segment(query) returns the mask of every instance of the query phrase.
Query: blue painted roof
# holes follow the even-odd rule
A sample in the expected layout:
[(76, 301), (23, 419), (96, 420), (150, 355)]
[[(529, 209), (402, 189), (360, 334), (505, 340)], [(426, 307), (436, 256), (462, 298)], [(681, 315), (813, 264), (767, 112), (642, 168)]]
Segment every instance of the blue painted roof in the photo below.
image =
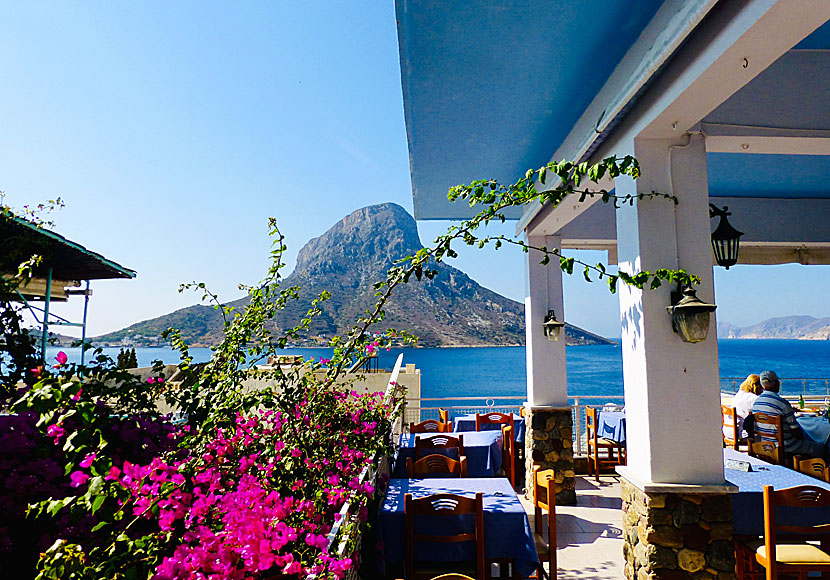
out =
[(445, 201), (448, 187), (473, 180), (493, 177), (505, 181), (515, 181), (529, 168), (546, 164), (619, 62), (660, 7), (664, 0), (563, 0), (545, 3), (529, 0), (485, 0), (476, 2), (448, 0), (396, 0), (404, 102), (408, 136), (416, 220), (458, 218), (469, 215), (469, 207)]
[(807, 198), (830, 198), (830, 188), (827, 177), (830, 173), (830, 156), (806, 155), (790, 155), (711, 153), (707, 155), (707, 167), (709, 182), (709, 192), (711, 197)]

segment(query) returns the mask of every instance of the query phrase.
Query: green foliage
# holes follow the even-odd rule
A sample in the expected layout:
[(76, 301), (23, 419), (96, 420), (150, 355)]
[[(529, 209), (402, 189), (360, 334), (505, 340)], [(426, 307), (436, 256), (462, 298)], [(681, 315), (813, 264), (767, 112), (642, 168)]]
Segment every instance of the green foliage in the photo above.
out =
[[(505, 236), (478, 237), (474, 233), (480, 226), (489, 224), (491, 220), (506, 221), (504, 209), (522, 206), (535, 202), (556, 206), (567, 198), (577, 195), (580, 202), (597, 197), (604, 203), (612, 203), (616, 209), (625, 204), (631, 205), (648, 200), (658, 202), (662, 200), (677, 204), (679, 200), (674, 196), (657, 192), (620, 196), (603, 189), (591, 189), (583, 185), (589, 182), (597, 185), (601, 179), (625, 176), (636, 179), (641, 175), (637, 160), (630, 156), (619, 158), (612, 156), (592, 165), (567, 161), (553, 162), (537, 170), (528, 170), (523, 178), (510, 185), (504, 185), (495, 180), (477, 180), (468, 185), (455, 186), (449, 190), (448, 197), (451, 201), (466, 200), (471, 207), (484, 206), (476, 216), (450, 228), (447, 234), (436, 239), (433, 250), (426, 250), (423, 255), (406, 258), (420, 272), (424, 267), (424, 263), (430, 259), (440, 262), (446, 257), (456, 257), (450, 246), (456, 239), (479, 249), (491, 244), (497, 251), (504, 243), (519, 246), (527, 253), (532, 250), (542, 253), (541, 264), (546, 265), (556, 257), (560, 268), (566, 274), (573, 274), (575, 265), (580, 265), (585, 281), (606, 279), (611, 292), (615, 293), (619, 281), (636, 288), (656, 288), (667, 282), (689, 285), (698, 284), (701, 279), (681, 269), (659, 269), (634, 273), (619, 272), (615, 274), (609, 273), (604, 264), (589, 264), (573, 257), (563, 256), (559, 250), (529, 244), (521, 240)], [(555, 187), (541, 191), (536, 190), (536, 182), (545, 185), (552, 176), (557, 180)]]

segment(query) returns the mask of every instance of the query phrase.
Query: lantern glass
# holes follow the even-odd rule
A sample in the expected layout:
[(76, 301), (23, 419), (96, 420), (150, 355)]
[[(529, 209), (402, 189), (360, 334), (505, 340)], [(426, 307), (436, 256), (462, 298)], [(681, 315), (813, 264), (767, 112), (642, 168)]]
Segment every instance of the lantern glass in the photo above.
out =
[(735, 229), (728, 221), (727, 216), (732, 214), (725, 205), (722, 210), (711, 204), (710, 204), (710, 217), (719, 216), (719, 224), (715, 230), (711, 235), (711, 242), (717, 265), (727, 268), (738, 263), (739, 241), (743, 233)]
[(564, 323), (557, 321), (554, 310), (549, 310), (545, 318), (543, 325), (546, 338), (550, 341), (555, 342), (559, 340)]
[(545, 332), (546, 336), (548, 340), (554, 342), (558, 341), (561, 333), (561, 326), (555, 326), (551, 327), (546, 325)]
[(698, 298), (693, 288), (687, 287), (680, 292), (672, 293), (673, 306), (668, 306), (667, 310), (671, 317), (673, 330), (678, 333), (684, 342), (696, 343), (705, 340), (707, 336), (710, 322), (710, 313), (716, 309), (715, 304), (707, 304)]
[(681, 337), (684, 342), (695, 343), (705, 340), (708, 334), (710, 319), (710, 313), (705, 311), (692, 312), (686, 311), (675, 312), (672, 316), (672, 321), (674, 329)]

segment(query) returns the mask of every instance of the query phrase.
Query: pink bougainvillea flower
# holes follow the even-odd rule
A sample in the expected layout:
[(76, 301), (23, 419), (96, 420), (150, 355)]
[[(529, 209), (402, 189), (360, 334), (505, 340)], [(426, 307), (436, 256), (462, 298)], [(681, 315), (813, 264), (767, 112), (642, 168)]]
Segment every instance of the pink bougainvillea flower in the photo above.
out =
[(151, 376), (147, 378), (146, 382), (149, 384), (154, 384), (156, 380), (155, 379), (155, 378)]
[(44, 367), (42, 365), (35, 368), (31, 369), (30, 368), (30, 372), (35, 378), (39, 378), (43, 372), (44, 371)]
[(59, 351), (55, 357), (56, 362), (59, 364), (54, 366), (58, 367), (67, 363), (68, 361), (68, 357), (66, 353), (62, 351)]
[(82, 392), (83, 389), (81, 387), (76, 394), (71, 397), (71, 400), (76, 402), (80, 400)]
[(96, 457), (96, 453), (92, 451), (92, 453), (86, 455), (84, 459), (79, 463), (80, 467), (85, 468), (87, 468), (91, 466)]
[(75, 471), (70, 475), (71, 485), (73, 487), (79, 487), (85, 484), (89, 480), (90, 476), (87, 474), (80, 471)]

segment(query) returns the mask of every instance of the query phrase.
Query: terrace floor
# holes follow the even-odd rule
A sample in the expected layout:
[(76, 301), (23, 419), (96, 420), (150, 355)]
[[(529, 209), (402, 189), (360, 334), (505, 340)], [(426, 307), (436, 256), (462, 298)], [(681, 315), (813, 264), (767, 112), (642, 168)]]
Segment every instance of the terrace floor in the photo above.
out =
[[(600, 482), (596, 483), (593, 477), (576, 476), (577, 506), (557, 506), (558, 550), (558, 580), (586, 579), (599, 580), (618, 580), (624, 577), (624, 561), (622, 551), (622, 507), (618, 477), (613, 475), (600, 476)], [(533, 525), (533, 503), (519, 496), (523, 503)]]

